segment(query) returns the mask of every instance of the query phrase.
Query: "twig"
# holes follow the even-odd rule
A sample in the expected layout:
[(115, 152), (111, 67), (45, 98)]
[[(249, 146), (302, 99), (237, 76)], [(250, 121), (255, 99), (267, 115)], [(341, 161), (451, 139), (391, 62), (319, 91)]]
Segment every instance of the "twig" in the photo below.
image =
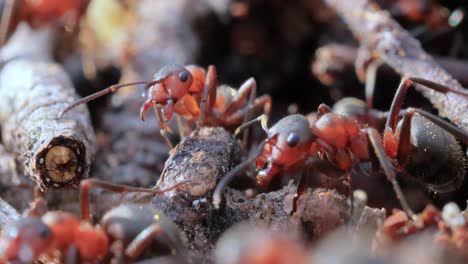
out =
[[(357, 48), (349, 45), (335, 43), (331, 43), (318, 48), (312, 66), (312, 70), (314, 74), (320, 81), (326, 85), (331, 85), (344, 75), (351, 73), (354, 69), (354, 64), (357, 58), (358, 53)], [(448, 57), (440, 57), (436, 56), (434, 58), (439, 65), (464, 85), (468, 85), (468, 77), (465, 72), (468, 72), (468, 62)], [(384, 75), (389, 73), (392, 69), (386, 65), (383, 65), (382, 70)]]
[[(463, 86), (438, 65), (421, 47), (420, 43), (415, 39), (395, 21), (394, 21), (386, 11), (382, 11), (378, 6), (371, 1), (365, 0), (325, 0), (327, 4), (334, 8), (345, 21), (355, 36), (360, 41), (361, 47), (361, 54), (367, 53), (370, 60), (380, 60), (387, 64), (397, 72), (406, 76), (423, 78), (438, 83), (448, 86), (456, 90), (463, 90)], [(464, 129), (468, 131), (468, 99), (452, 93), (445, 95), (431, 90), (416, 84), (416, 89), (422, 93), (438, 109), (441, 116), (446, 117), (454, 123)], [(362, 80), (365, 74), (361, 72), (360, 77)]]
[(87, 109), (83, 106), (71, 112), (61, 119), (56, 116), (71, 102), (77, 100), (77, 96), (67, 74), (60, 65), (49, 61), (51, 46), (49, 42), (51, 36), (49, 31), (34, 32), (22, 24), (1, 52), (1, 59), (4, 64), (0, 72), (0, 122), (2, 126), (2, 137), (6, 150), (14, 154), (19, 170), (32, 178), (43, 191), (78, 185), (80, 180), (87, 177), (90, 169), (90, 158), (95, 153), (94, 134)]

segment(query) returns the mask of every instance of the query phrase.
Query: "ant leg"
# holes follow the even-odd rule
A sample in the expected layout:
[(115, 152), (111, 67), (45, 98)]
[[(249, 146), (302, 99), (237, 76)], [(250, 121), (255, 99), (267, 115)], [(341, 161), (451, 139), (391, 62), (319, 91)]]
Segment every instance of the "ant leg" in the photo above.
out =
[(215, 189), (213, 193), (213, 199), (212, 203), (215, 208), (218, 209), (222, 200), (222, 195), (225, 188), (234, 178), (237, 174), (241, 172), (246, 170), (248, 166), (249, 165), (255, 161), (255, 159), (261, 155), (263, 151), (266, 141), (263, 141), (257, 148), (253, 156), (252, 156), (243, 162), (239, 164), (230, 171), (220, 180)]
[(257, 85), (255, 79), (251, 77), (242, 84), (238, 90), (237, 94), (235, 96), (232, 100), (226, 107), (223, 111), (223, 116), (226, 116), (231, 114), (235, 112), (241, 108), (245, 101), (248, 95), (250, 94), (250, 98), (249, 101), (252, 97), (255, 98), (256, 96), (256, 89)]
[(380, 139), (379, 133), (373, 128), (367, 128), (366, 132), (367, 132), (368, 137), (378, 159), (381, 166), (382, 167), (387, 178), (391, 183), (393, 187), (395, 193), (403, 209), (408, 215), (410, 218), (414, 219), (414, 213), (410, 208), (403, 193), (399, 184), (396, 178), (395, 170), (392, 164), (388, 158), (385, 151)]
[(75, 264), (80, 262), (79, 259), (79, 252), (77, 247), (73, 245), (72, 245), (68, 247), (66, 254), (64, 263), (67, 264)]
[(154, 104), (154, 108), (159, 121), (160, 133), (164, 139), (169, 148), (171, 149), (174, 147), (168, 137), (166, 131), (170, 131), (168, 132), (172, 133), (172, 131), (169, 127), (164, 120), (164, 117), (161, 108), (155, 105)]
[(185, 131), (182, 119), (182, 117), (178, 115), (176, 115), (176, 119), (179, 135), (181, 141), (185, 136)]
[[(253, 106), (247, 106), (247, 108), (239, 109), (239, 110), (224, 118), (224, 123), (228, 126), (235, 124), (237, 124), (241, 121), (243, 117), (247, 118), (248, 117), (248, 113), (253, 109), (254, 110), (263, 110), (263, 114), (261, 115), (263, 119), (261, 121), (265, 123), (268, 121), (269, 115), (271, 111), (272, 101), (271, 97), (268, 95), (264, 95), (255, 99), (252, 105)], [(249, 120), (244, 120), (244, 124), (246, 124), (251, 121), (249, 117)]]
[(399, 112), (403, 104), (404, 98), (406, 95), (407, 91), (412, 85), (414, 83), (422, 85), (430, 89), (443, 93), (447, 93), (449, 92), (468, 97), (468, 91), (463, 91), (455, 90), (451, 88), (425, 79), (414, 77), (404, 77), (401, 81), (392, 103), (389, 116), (386, 125), (386, 129), (390, 129), (394, 132), (396, 127)]
[(309, 158), (306, 162), (304, 167), (309, 168), (316, 169), (329, 177), (334, 178), (338, 178), (342, 176), (345, 172), (341, 170), (333, 163), (331, 161), (317, 158)]
[(116, 184), (111, 183), (104, 181), (96, 179), (86, 179), (81, 182), (80, 187), (80, 202), (81, 216), (82, 220), (86, 221), (90, 221), (89, 192), (92, 187), (99, 187), (99, 188), (118, 193), (137, 192), (147, 193), (152, 194), (162, 194), (169, 191), (173, 190), (177, 188), (181, 185), (187, 183), (187, 181), (183, 181), (176, 184), (165, 189), (161, 190), (144, 188), (138, 187), (134, 187)]
[(403, 118), (400, 134), (398, 141), (397, 155), (396, 156), (399, 162), (402, 166), (406, 165), (409, 156), (411, 152), (411, 120), (414, 114), (414, 111), (407, 111), (407, 112)]
[(247, 122), (241, 125), (236, 129), (234, 133), (236, 136), (244, 129), (250, 126), (255, 123), (260, 122), (261, 124), (262, 129), (264, 130), (267, 135), (269, 130), (267, 124), (268, 120), (268, 116), (267, 116), (264, 114), (263, 114), (258, 117)]
[[(179, 253), (178, 251), (182, 246), (175, 242), (169, 234), (175, 234), (180, 231), (175, 228), (172, 230), (164, 230), (161, 225), (159, 221), (168, 221), (159, 219), (160, 215), (156, 214), (154, 218), (156, 222), (143, 230), (135, 237), (125, 250), (125, 256), (132, 260), (136, 260), (151, 243), (153, 239), (159, 236), (163, 236), (169, 241), (171, 250), (171, 255), (175, 255)], [(168, 228), (168, 225), (164, 225), (164, 228)]]
[(130, 83), (113, 85), (100, 91), (78, 100), (66, 108), (61, 112), (59, 113), (58, 118), (60, 118), (66, 113), (77, 106), (88, 102), (100, 97), (109, 93), (114, 92), (124, 87), (144, 84), (148, 86), (150, 86), (162, 81), (163, 80), (157, 80), (153, 81), (146, 81), (132, 82)]
[(319, 105), (317, 112), (317, 119), (324, 115), (324, 114), (329, 113), (334, 111), (327, 105), (322, 103), (322, 104)]
[(423, 85), (428, 88), (442, 93), (446, 93), (450, 92), (454, 93), (468, 97), (468, 92), (461, 91), (455, 90), (449, 87), (427, 80), (419, 78), (413, 77), (404, 77), (401, 81), (398, 88), (392, 103), (386, 123), (384, 133), (384, 143), (385, 149), (389, 155), (393, 157), (397, 156), (397, 150), (398, 140), (394, 134), (396, 127), (401, 108), (408, 89), (412, 86), (413, 83)]
[(437, 116), (418, 108), (409, 108), (408, 107), (407, 112), (413, 112), (418, 114), (429, 120), (435, 124), (446, 130), (448, 132), (461, 141), (466, 144), (468, 144), (468, 132), (444, 120)]
[(352, 176), (351, 171), (347, 171), (345, 179), (347, 180), (347, 185), (349, 192), (350, 203), (350, 207), (349, 212), (351, 217), (354, 213), (354, 198), (353, 191), (354, 193), (352, 182)]
[[(239, 120), (243, 117), (243, 121), (244, 123), (249, 121), (251, 117), (254, 107), (256, 95), (256, 89), (257, 85), (254, 78), (250, 78), (244, 82), (239, 89), (237, 93), (233, 99), (223, 110), (221, 118), (223, 121), (227, 121), (229, 115), (233, 115), (235, 113), (239, 112), (239, 110), (242, 106), (248, 95), (250, 94), (248, 102), (246, 111), (243, 111), (240, 116), (233, 118)], [(247, 146), (248, 142), (247, 142), (250, 130), (248, 129), (244, 131), (243, 138), (243, 143), (245, 147)]]
[(456, 138), (460, 140), (466, 144), (468, 144), (468, 133), (446, 121), (438, 117), (423, 110), (415, 108), (408, 108), (406, 113), (403, 119), (403, 121), (398, 142), (398, 147), (397, 158), (401, 164), (405, 164), (407, 159), (411, 152), (411, 120), (415, 113), (416, 113), (427, 119), (445, 130), (450, 133)]
[(202, 126), (204, 121), (204, 116), (206, 112), (211, 112), (212, 109), (216, 101), (217, 88), (216, 77), (216, 68), (212, 65), (211, 64), (208, 68), (206, 75), (204, 88), (203, 91), (200, 104), (200, 114), (197, 126), (198, 127)]
[(375, 87), (378, 68), (383, 64), (379, 61), (375, 61), (370, 64), (367, 69), (366, 73), (365, 94), (366, 102), (369, 109), (373, 109), (373, 98)]

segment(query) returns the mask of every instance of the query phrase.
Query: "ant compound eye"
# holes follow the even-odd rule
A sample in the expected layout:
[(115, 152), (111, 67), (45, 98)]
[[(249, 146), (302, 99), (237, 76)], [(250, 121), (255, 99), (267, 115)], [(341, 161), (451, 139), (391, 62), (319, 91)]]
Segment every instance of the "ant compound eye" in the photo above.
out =
[(184, 70), (180, 72), (179, 75), (179, 80), (182, 82), (186, 82), (188, 80), (189, 76), (190, 73), (186, 70)]
[(287, 143), (290, 147), (294, 147), (299, 143), (300, 139), (299, 135), (298, 135), (295, 133), (289, 133), (288, 137), (287, 138)]

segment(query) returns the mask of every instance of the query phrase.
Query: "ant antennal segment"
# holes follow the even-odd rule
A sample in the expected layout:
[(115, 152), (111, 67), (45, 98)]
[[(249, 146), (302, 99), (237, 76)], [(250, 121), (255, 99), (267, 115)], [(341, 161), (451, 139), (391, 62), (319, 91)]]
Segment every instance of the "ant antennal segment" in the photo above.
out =
[(268, 129), (267, 124), (268, 120), (268, 116), (264, 114), (260, 115), (260, 116), (245, 123), (240, 126), (235, 130), (234, 135), (237, 136), (241, 131), (254, 124), (258, 122), (260, 122), (262, 129), (267, 133), (268, 133)]

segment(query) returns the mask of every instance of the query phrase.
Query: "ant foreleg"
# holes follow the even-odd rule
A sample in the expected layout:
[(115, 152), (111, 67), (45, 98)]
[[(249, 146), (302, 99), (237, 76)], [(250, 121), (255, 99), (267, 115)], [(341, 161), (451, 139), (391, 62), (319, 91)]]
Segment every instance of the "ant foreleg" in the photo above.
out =
[(381, 166), (382, 167), (387, 178), (391, 183), (393, 187), (395, 193), (403, 209), (408, 215), (412, 220), (416, 216), (410, 208), (408, 204), (401, 188), (396, 178), (395, 170), (393, 166), (387, 156), (383, 146), (378, 132), (373, 128), (367, 128), (366, 131), (370, 142), (374, 150), (378, 160)]
[(226, 107), (223, 111), (222, 115), (227, 116), (235, 112), (241, 108), (247, 98), (247, 97), (250, 93), (251, 97), (249, 98), (255, 98), (256, 96), (256, 89), (257, 85), (255, 80), (254, 78), (250, 78), (244, 82), (238, 90), (237, 94), (235, 96), (232, 100)]
[[(247, 106), (247, 108), (240, 109), (237, 111), (228, 116), (226, 116), (223, 122), (225, 124), (228, 126), (239, 123), (243, 117), (247, 117), (247, 113), (252, 109), (256, 111), (259, 110), (263, 110), (262, 118), (265, 120), (259, 120), (262, 122), (266, 124), (268, 120), (269, 115), (271, 111), (272, 100), (270, 96), (268, 95), (264, 95), (255, 99), (252, 106)], [(247, 124), (252, 120), (246, 120), (243, 124)], [(257, 119), (252, 119), (255, 120)]]
[(160, 133), (161, 135), (164, 139), (169, 148), (171, 149), (174, 147), (168, 137), (166, 131), (168, 131), (172, 133), (172, 131), (164, 120), (164, 117), (161, 108), (155, 105), (154, 104), (154, 108), (159, 121)]
[(217, 88), (216, 77), (216, 68), (212, 65), (211, 64), (208, 68), (206, 75), (205, 82), (202, 94), (200, 105), (200, 114), (197, 126), (198, 127), (202, 126), (204, 122), (204, 117), (206, 112), (211, 112), (212, 109), (216, 101)]
[(377, 73), (379, 68), (383, 63), (379, 61), (375, 61), (370, 64), (367, 69), (366, 73), (365, 94), (366, 102), (369, 109), (373, 109), (373, 99), (376, 81)]

